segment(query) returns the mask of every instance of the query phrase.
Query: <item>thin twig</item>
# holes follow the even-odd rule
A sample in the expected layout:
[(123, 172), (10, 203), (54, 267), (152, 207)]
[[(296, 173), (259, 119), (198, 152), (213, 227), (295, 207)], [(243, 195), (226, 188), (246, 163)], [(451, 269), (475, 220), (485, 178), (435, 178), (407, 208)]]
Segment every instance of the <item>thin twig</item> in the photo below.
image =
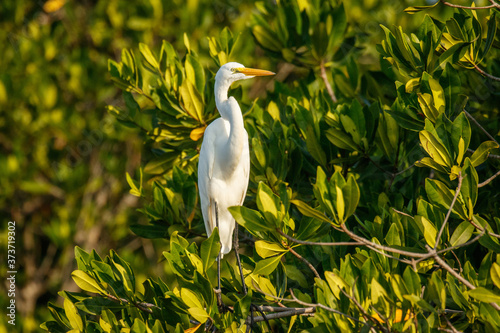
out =
[(480, 188), (487, 185), (488, 184), (494, 179), (498, 176), (500, 175), (500, 169), (498, 172), (491, 177), (487, 179), (487, 180), (483, 182), (478, 184), (478, 188)]
[(279, 229), (276, 229), (278, 233), (280, 233), (282, 236), (295, 243), (306, 245), (330, 246), (343, 246), (358, 245), (362, 245), (362, 243), (358, 242), (317, 242), (305, 241), (299, 240), (288, 235)]
[(489, 2), (492, 2), (492, 5), (487, 6), (473, 7), (466, 6), (453, 4), (446, 1), (441, 0), (441, 4), (442, 3), (447, 6), (454, 8), (458, 8), (474, 10), (487, 9), (493, 8), (495, 7), (499, 8), (497, 7), (499, 6), (491, 1)]
[(310, 307), (319, 307), (330, 312), (338, 314), (355, 321), (369, 326), (373, 326), (369, 323), (361, 321), (358, 319), (346, 314), (319, 303), (309, 303), (302, 301), (295, 296), (292, 289), (290, 287), (289, 291), (292, 298), (291, 301), (293, 301), (299, 304)]
[(121, 303), (131, 304), (138, 308), (139, 309), (145, 312), (151, 313), (153, 312), (151, 308), (154, 308), (159, 309), (161, 308), (153, 304), (145, 302), (136, 302), (138, 303), (127, 301), (129, 300), (120, 297), (118, 298), (112, 295), (108, 294), (104, 295), (109, 299), (116, 302)]
[(326, 70), (324, 65), (324, 61), (322, 60), (320, 64), (320, 71), (321, 75), (320, 75), (326, 87), (327, 91), (331, 98), (334, 103), (337, 103), (337, 99), (329, 82), (327, 76)]
[[(448, 265), (434, 250), (429, 248), (429, 253), (434, 253), (433, 257), (438, 264), (465, 285), (472, 290), (477, 288), (473, 285), (473, 284), (463, 277)], [(500, 311), (500, 306), (496, 303), (494, 302), (488, 303), (493, 306), (496, 310)]]
[(318, 279), (322, 279), (321, 278), (317, 271), (314, 267), (310, 262), (295, 251), (294, 251), (292, 247), (288, 247), (288, 249), (290, 252), (291, 253), (300, 260), (307, 265)]
[(461, 172), (460, 170), (458, 177), (458, 185), (456, 189), (455, 194), (449, 208), (444, 221), (440, 229), (435, 241), (434, 250), (436, 250), (438, 246), (439, 242), (440, 239), (447, 223), (453, 209), (453, 207), (460, 192), (461, 186), (462, 188), (463, 177)]
[[(374, 318), (367, 313), (367, 312), (361, 305), (355, 297), (348, 294), (344, 289), (340, 288), (339, 288), (342, 293), (349, 299), (350, 299), (362, 314), (363, 318), (368, 321), (369, 320), (373, 322), (380, 328), (384, 330), (385, 328), (381, 326), (378, 322), (374, 320)], [(352, 288), (353, 288), (353, 294), (354, 296), (356, 285), (356, 281), (355, 281)], [(374, 328), (372, 327), (371, 327), (370, 331), (376, 332)]]
[(391, 208), (392, 210), (397, 213), (401, 215), (403, 215), (413, 219), (413, 217), (412, 216), (408, 214), (398, 210), (392, 207)]
[[(500, 159), (500, 155), (490, 154), (488, 154), (488, 158)], [(467, 152), (474, 154), (473, 153), (476, 151), (474, 150), (473, 150), (469, 148), (468, 147)]]
[(500, 81), (500, 78), (492, 75), (486, 72), (480, 68), (477, 64), (473, 63), (474, 68), (482, 75), (486, 77), (496, 81)]
[(352, 231), (348, 230), (345, 224), (341, 224), (341, 229), (352, 238), (357, 241), (362, 243), (365, 245), (384, 251), (395, 253), (406, 256), (416, 258), (420, 258), (426, 256), (426, 254), (424, 253), (419, 253), (401, 250), (394, 248), (381, 245), (370, 241), (364, 238), (353, 233)]
[[(272, 313), (264, 316), (259, 316), (253, 317), (253, 322), (259, 322), (274, 319), (293, 316), (298, 315), (315, 313), (315, 311), (314, 307), (310, 307), (308, 308), (295, 308), (291, 310)], [(250, 324), (250, 320), (248, 317), (245, 323), (246, 325)]]
[(490, 139), (498, 144), (499, 144), (492, 135), (483, 128), (479, 123), (468, 111), (464, 109), (465, 110), (463, 110), (467, 117), (477, 126), (487, 135)]
[[(484, 232), (486, 229), (481, 226), (477, 224), (472, 220), (469, 220), (469, 224), (470, 223), (479, 230)], [(500, 235), (492, 232), (488, 231), (488, 235), (493, 237), (498, 238), (500, 239)]]

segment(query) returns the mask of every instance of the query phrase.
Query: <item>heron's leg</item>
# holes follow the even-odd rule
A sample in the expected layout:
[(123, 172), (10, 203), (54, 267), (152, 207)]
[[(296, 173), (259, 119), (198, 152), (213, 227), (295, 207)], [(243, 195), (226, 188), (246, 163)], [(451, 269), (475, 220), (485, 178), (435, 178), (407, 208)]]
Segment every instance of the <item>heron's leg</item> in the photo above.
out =
[[(217, 260), (217, 273), (218, 285), (216, 290), (215, 291), (217, 299), (217, 303), (219, 310), (221, 313), (225, 312), (225, 307), (222, 301), (221, 292), (221, 279), (220, 274), (221, 250), (220, 248)], [(218, 210), (218, 206), (216, 201), (214, 201), (215, 209), (216, 227), (219, 228)]]
[(234, 236), (234, 248), (238, 266), (239, 268), (240, 276), (244, 295), (248, 294), (247, 293), (247, 288), (244, 279), (243, 270), (242, 272), (242, 267), (239, 254), (239, 246), (238, 227), (238, 223), (235, 223)]

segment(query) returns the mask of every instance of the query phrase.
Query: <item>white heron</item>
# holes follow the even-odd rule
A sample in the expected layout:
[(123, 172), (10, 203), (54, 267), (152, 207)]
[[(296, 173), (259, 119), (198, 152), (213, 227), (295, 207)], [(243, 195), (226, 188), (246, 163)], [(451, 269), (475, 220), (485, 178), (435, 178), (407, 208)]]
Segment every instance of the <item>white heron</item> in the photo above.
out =
[[(220, 258), (225, 254), (229, 253), (232, 248), (232, 239), (235, 226), (235, 221), (227, 207), (242, 205), (245, 198), (249, 180), (250, 157), (249, 153), (248, 136), (244, 126), (242, 113), (238, 103), (234, 97), (228, 97), (228, 90), (233, 82), (258, 76), (274, 75), (275, 73), (261, 69), (246, 68), (241, 64), (234, 62), (229, 62), (222, 66), (218, 71), (215, 78), (215, 98), (216, 106), (221, 117), (213, 121), (205, 130), (199, 158), (198, 173), (198, 182), (201, 207), (207, 234), (209, 237), (217, 225), (219, 231), (221, 247)], [(238, 253), (236, 253), (241, 274), (242, 276)], [(235, 239), (235, 247), (237, 251), (237, 233)], [(218, 270), (220, 270), (220, 260), (218, 260)], [(243, 287), (246, 292), (245, 284), (242, 280)]]

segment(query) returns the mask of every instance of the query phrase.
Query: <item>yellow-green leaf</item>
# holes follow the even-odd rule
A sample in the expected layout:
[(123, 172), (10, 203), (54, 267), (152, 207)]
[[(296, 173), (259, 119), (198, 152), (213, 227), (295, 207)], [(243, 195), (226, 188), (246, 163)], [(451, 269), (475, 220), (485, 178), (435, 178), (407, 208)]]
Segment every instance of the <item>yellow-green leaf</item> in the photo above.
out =
[(259, 240), (255, 242), (255, 249), (258, 254), (264, 259), (281, 253), (287, 251), (287, 250), (283, 248), (280, 244), (270, 242), (262, 240)]
[(193, 308), (203, 308), (202, 305), (201, 301), (200, 301), (195, 293), (189, 289), (185, 288), (182, 288), (180, 292), (181, 297), (183, 301), (188, 307)]
[(203, 108), (204, 106), (202, 97), (191, 81), (185, 79), (179, 89), (180, 96), (181, 98), (181, 102), (183, 106), (186, 111), (191, 117), (199, 122), (203, 122)]
[(80, 270), (74, 270), (71, 275), (76, 284), (83, 290), (90, 292), (95, 293), (105, 294), (105, 292), (99, 285), (95, 279), (90, 276), (85, 272)]
[(500, 288), (500, 265), (495, 262), (494, 261), (490, 270), (490, 275), (493, 282), (497, 288)]
[(83, 323), (81, 318), (78, 312), (76, 307), (69, 299), (65, 298), (64, 301), (64, 309), (66, 316), (68, 319), (72, 328), (81, 332), (83, 331)]
[(306, 216), (315, 218), (324, 222), (331, 223), (333, 222), (326, 216), (321, 212), (313, 208), (304, 202), (303, 201), (294, 199), (295, 200), (290, 200), (291, 203), (295, 205), (298, 209), (300, 213)]
[(205, 322), (209, 317), (209, 316), (205, 309), (204, 309), (200, 307), (193, 307), (188, 309), (189, 314), (196, 320), (199, 322)]

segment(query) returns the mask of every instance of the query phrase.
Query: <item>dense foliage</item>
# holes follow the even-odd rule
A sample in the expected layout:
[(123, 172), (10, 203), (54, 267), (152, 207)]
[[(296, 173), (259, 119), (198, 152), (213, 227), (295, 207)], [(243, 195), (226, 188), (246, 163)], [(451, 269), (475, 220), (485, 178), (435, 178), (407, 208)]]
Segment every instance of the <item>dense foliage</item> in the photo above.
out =
[[(189, 332), (216, 329), (222, 331), (361, 331), (428, 332), (440, 330), (489, 332), (500, 330), (500, 225), (498, 181), (499, 157), (499, 48), (497, 6), (493, 1), (487, 8), (455, 8), (444, 2), (431, 6), (409, 7), (366, 1), (344, 4), (339, 1), (280, 1), (246, 5), (243, 1), (230, 12), (203, 3), (177, 11), (181, 29), (157, 44), (153, 36), (164, 36), (158, 31), (137, 36), (137, 43), (122, 49), (120, 55), (109, 55), (108, 71), (115, 85), (123, 91), (123, 104), (106, 98), (109, 114), (124, 126), (111, 125), (103, 142), (117, 141), (116, 152), (102, 151), (103, 164), (115, 159), (130, 133), (137, 133), (143, 140), (142, 167), (127, 168), (126, 179), (132, 196), (138, 198), (142, 217), (130, 222), (130, 228), (140, 239), (154, 239), (162, 261), (143, 262), (140, 256), (118, 248), (104, 257), (83, 241), (75, 249), (77, 269), (70, 275), (83, 292), (60, 291), (64, 303), (47, 305), (52, 317), (41, 326), (50, 332), (83, 331), (110, 332)], [(230, 209), (239, 225), (244, 276), (249, 293), (244, 296), (233, 253), (222, 260), (222, 298), (232, 311), (220, 312), (215, 297), (218, 233), (206, 238), (199, 206), (196, 175), (198, 154), (205, 127), (217, 117), (213, 89), (215, 70), (229, 60), (278, 72), (274, 80), (255, 79), (231, 90), (242, 108), (251, 146), (251, 172), (249, 190), (244, 206)], [(39, 187), (37, 168), (33, 168), (33, 181), (20, 179), (24, 192), (54, 196), (54, 186)], [(43, 230), (53, 243), (64, 242), (66, 251), (74, 242), (57, 223)], [(40, 119), (48, 115), (39, 99), (26, 100), (26, 108), (38, 110)], [(127, 6), (108, 13), (111, 24), (123, 23)], [(76, 167), (58, 177), (90, 177), (82, 163), (79, 175)], [(379, 27), (376, 20), (395, 12), (399, 21)], [(72, 197), (62, 199), (81, 200), (81, 192), (72, 193), (67, 178), (59, 180)], [(20, 155), (1, 160), (7, 167), (25, 160)], [(159, 8), (152, 6), (150, 27), (157, 27)], [(220, 11), (229, 20), (220, 19), (216, 29), (210, 22)], [(70, 108), (52, 110), (66, 115), (75, 117)], [(35, 150), (55, 147), (42, 140)], [(110, 231), (125, 234), (108, 220)], [(106, 87), (108, 83), (96, 78), (90, 81)], [(87, 199), (88, 210), (100, 201)], [(85, 124), (91, 131), (99, 117)], [(202, 30), (193, 31), (194, 22), (199, 22)], [(160, 268), (143, 273), (146, 266)], [(138, 20), (129, 29), (146, 23)], [(30, 143), (16, 141), (16, 148)], [(119, 236), (109, 237), (120, 245)], [(114, 165), (116, 174), (125, 170)], [(89, 190), (104, 185), (88, 185)], [(72, 223), (68, 216), (61, 223)]]

